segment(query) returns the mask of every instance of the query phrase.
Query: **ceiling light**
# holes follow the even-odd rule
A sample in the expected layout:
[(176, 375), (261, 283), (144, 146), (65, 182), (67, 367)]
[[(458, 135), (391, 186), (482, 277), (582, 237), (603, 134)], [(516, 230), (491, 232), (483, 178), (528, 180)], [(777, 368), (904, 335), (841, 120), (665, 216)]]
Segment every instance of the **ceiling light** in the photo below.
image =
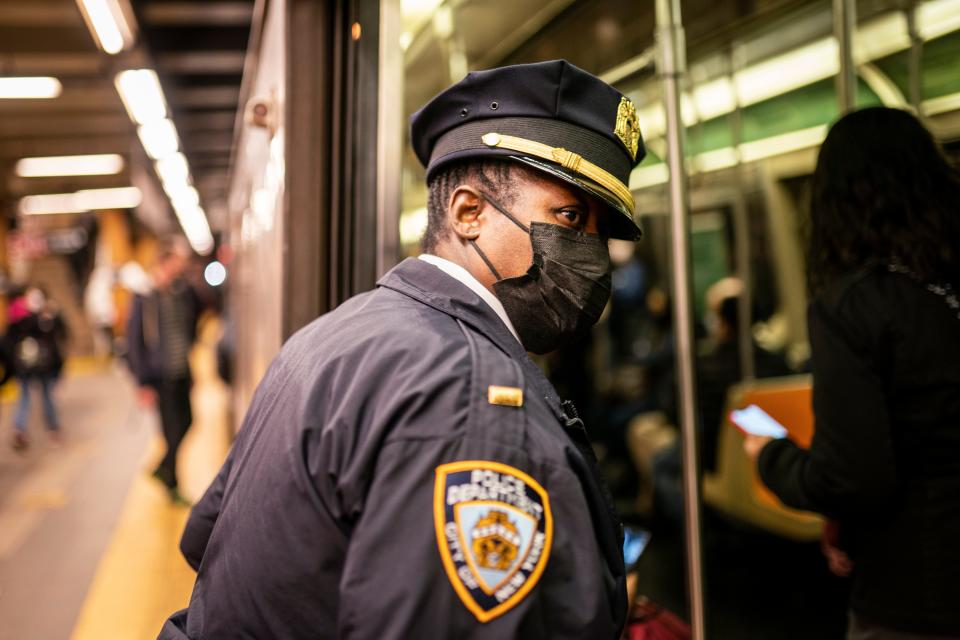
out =
[(926, 100), (922, 104), (922, 111), (925, 115), (930, 116), (960, 109), (960, 92)]
[(928, 41), (960, 29), (960, 0), (932, 0), (917, 5), (917, 15), (918, 29), (922, 38)]
[(177, 152), (156, 162), (156, 171), (161, 180), (165, 184), (172, 184), (187, 183), (189, 179), (189, 167), (185, 157), (182, 153)]
[(176, 216), (189, 242), (194, 250), (201, 255), (206, 255), (212, 250), (214, 243), (205, 214), (202, 208), (198, 207), (175, 209)]
[(93, 155), (59, 156), (23, 158), (16, 163), (16, 174), (21, 177), (77, 176), (86, 175), (111, 175), (119, 173), (124, 167), (124, 158), (117, 154), (99, 154)]
[(199, 195), (197, 191), (193, 186), (185, 185), (172, 193), (168, 191), (173, 208), (177, 211), (190, 211), (199, 207)]
[(666, 183), (669, 179), (669, 170), (665, 163), (660, 163), (634, 169), (630, 175), (629, 180), (629, 186), (632, 191), (660, 184)]
[(140, 204), (142, 197), (140, 190), (135, 187), (111, 188), (83, 190), (72, 193), (49, 194), (26, 196), (20, 200), (20, 212), (25, 215), (37, 215), (67, 213), (79, 213), (93, 210), (134, 208)]
[(693, 98), (699, 119), (704, 121), (733, 111), (736, 107), (733, 85), (729, 77), (724, 76), (712, 81), (697, 85), (693, 88)]
[(108, 54), (115, 54), (130, 46), (133, 41), (133, 33), (124, 16), (120, 6), (116, 0), (76, 0), (90, 31), (99, 47)]
[(737, 150), (733, 147), (726, 147), (698, 154), (693, 159), (693, 164), (696, 171), (701, 173), (715, 171), (735, 166), (739, 163), (739, 158)]
[(750, 105), (836, 75), (839, 70), (838, 44), (835, 38), (830, 36), (747, 68), (735, 74), (734, 79), (738, 100), (741, 105)]
[(123, 103), (131, 119), (138, 124), (146, 124), (164, 119), (167, 115), (165, 99), (156, 73), (151, 69), (137, 69), (120, 72), (115, 78), (115, 85)]
[(886, 14), (861, 25), (857, 28), (853, 42), (853, 54), (855, 63), (860, 64), (883, 58), (908, 48), (911, 46), (906, 14), (898, 11)]
[(745, 143), (739, 144), (739, 152), (742, 162), (746, 163), (766, 158), (820, 145), (825, 138), (828, 130), (828, 125), (824, 124), (816, 126)]
[(35, 77), (0, 77), (0, 99), (45, 99), (56, 98), (61, 94), (62, 86), (57, 78), (39, 76)]
[(142, 125), (138, 129), (138, 135), (145, 151), (152, 159), (157, 160), (168, 158), (177, 152), (179, 148), (176, 130), (172, 122), (168, 119), (164, 119)]

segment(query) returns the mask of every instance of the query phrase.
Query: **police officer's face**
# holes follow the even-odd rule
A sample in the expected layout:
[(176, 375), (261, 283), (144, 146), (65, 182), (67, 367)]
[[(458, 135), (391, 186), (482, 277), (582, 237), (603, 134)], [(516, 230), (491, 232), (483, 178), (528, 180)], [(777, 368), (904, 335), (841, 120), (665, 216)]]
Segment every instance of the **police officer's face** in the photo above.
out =
[[(598, 199), (556, 178), (520, 167), (512, 169), (517, 188), (517, 196), (512, 203), (502, 203), (509, 212), (528, 228), (534, 222), (559, 225), (593, 234), (607, 235), (608, 208)], [(476, 240), (504, 279), (519, 276), (527, 272), (533, 260), (532, 249), (528, 234), (489, 204), (477, 190), (465, 185), (455, 191), (451, 200), (450, 212), (454, 229), (464, 246), (469, 239)], [(469, 263), (468, 269), (489, 289), (496, 280), (474, 251), (463, 250), (460, 257)], [(498, 194), (489, 194), (496, 199)]]

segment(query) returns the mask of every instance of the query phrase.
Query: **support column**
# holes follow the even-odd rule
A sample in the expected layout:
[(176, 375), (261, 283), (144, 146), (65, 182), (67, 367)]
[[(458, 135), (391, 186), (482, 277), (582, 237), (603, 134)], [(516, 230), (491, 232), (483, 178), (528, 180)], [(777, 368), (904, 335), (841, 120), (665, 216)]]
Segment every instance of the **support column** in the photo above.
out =
[(922, 63), (923, 39), (919, 32), (917, 25), (917, 2), (913, 0), (906, 11), (908, 30), (911, 45), (910, 46), (908, 62), (908, 87), (909, 91), (908, 100), (918, 116), (923, 118), (922, 105)]

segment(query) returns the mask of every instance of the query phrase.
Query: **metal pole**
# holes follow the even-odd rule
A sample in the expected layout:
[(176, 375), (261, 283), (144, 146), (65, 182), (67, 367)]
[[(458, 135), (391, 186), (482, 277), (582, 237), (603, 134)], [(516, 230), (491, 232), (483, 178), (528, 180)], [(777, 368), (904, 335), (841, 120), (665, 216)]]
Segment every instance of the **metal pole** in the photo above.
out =
[(693, 636), (694, 640), (703, 640), (705, 633), (701, 540), (699, 468), (695, 381), (689, 235), (689, 212), (680, 99), (680, 82), (685, 70), (685, 44), (679, 0), (656, 0), (656, 8), (658, 44), (660, 48), (659, 71), (662, 78), (666, 114), (670, 201), (671, 205), (672, 263), (674, 286), (674, 323), (677, 381), (681, 433), (688, 588)]
[[(745, 199), (743, 194), (747, 192), (744, 164), (739, 156), (739, 151), (743, 138), (742, 130), (743, 110), (737, 98), (735, 108), (730, 117), (734, 149), (738, 150), (738, 162), (736, 168), (736, 190), (732, 206), (732, 220), (734, 235), (735, 270), (743, 285), (742, 293), (737, 298), (738, 310), (737, 335), (741, 380), (751, 380), (755, 378), (754, 355), (752, 333), (752, 279), (750, 255), (750, 245), (749, 218)], [(738, 44), (734, 43), (731, 47), (728, 57), (731, 80), (742, 66), (741, 62), (743, 57), (740, 53)]]
[(921, 72), (923, 40), (917, 28), (917, 2), (912, 0), (906, 11), (908, 30), (911, 45), (910, 46), (908, 62), (908, 76), (909, 98), (910, 104), (915, 110), (918, 116), (922, 117), (922, 95)]
[(836, 77), (836, 89), (838, 105), (838, 112), (841, 116), (855, 108), (856, 82), (856, 70), (853, 59), (853, 35), (856, 24), (856, 15), (855, 0), (833, 0), (833, 17), (834, 35), (838, 43), (839, 65), (839, 71)]

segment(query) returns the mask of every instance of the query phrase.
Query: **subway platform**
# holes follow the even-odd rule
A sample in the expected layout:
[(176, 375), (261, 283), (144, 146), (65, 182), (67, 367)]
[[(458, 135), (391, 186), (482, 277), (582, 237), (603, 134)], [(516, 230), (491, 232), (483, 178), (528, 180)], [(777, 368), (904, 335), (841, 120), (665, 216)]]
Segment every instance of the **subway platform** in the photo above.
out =
[[(149, 475), (163, 450), (157, 415), (136, 405), (135, 386), (120, 362), (72, 361), (56, 392), (64, 431), (63, 443), (56, 444), (46, 439), (38, 398), (33, 402), (30, 426), (31, 447), (19, 454), (9, 448), (10, 429), (17, 391), (4, 388), (0, 422), (4, 433), (0, 459), (0, 640), (131, 639), (154, 638), (168, 614), (187, 604), (195, 575), (178, 552), (178, 541), (190, 509), (171, 504), (163, 487)], [(192, 394), (194, 422), (181, 449), (179, 461), (182, 490), (188, 499), (197, 500), (218, 471), (229, 445), (227, 389), (216, 376), (214, 348), (219, 329), (215, 321), (205, 325), (191, 359), (195, 382)]]

